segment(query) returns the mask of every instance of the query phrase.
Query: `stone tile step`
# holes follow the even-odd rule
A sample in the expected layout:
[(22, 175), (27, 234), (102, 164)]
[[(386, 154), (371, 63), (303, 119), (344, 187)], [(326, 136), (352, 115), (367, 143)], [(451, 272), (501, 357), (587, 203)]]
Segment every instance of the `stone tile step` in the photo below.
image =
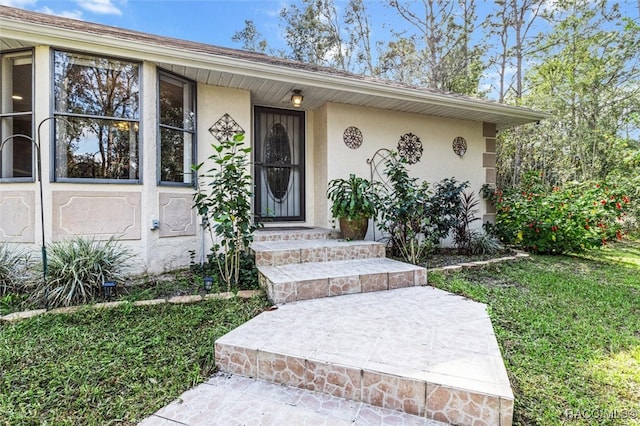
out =
[(293, 388), (241, 376), (218, 373), (202, 384), (182, 394), (178, 399), (139, 423), (140, 426), (215, 425), (261, 425), (265, 426), (296, 425), (356, 426), (375, 425), (443, 426), (447, 424), (396, 411), (298, 388)]
[(370, 258), (325, 262), (318, 262), (272, 266), (262, 266), (258, 267), (260, 283), (273, 303), (280, 304), (289, 302), (358, 293), (381, 291), (398, 288), (423, 285), (427, 284), (427, 274), (425, 268), (385, 258)]
[(325, 228), (306, 226), (279, 226), (277, 227), (264, 227), (253, 232), (254, 242), (272, 241), (291, 240), (304, 240), (325, 239), (330, 238), (333, 233), (331, 230)]
[(513, 399), (507, 374), (485, 305), (430, 287), (410, 287), (382, 292), (368, 293), (290, 303), (261, 314), (217, 340), (215, 344), (216, 365), (221, 371), (330, 395), (456, 425), (512, 425)]
[(343, 260), (385, 257), (385, 245), (379, 242), (367, 241), (353, 241), (330, 239), (322, 239), (318, 240), (288, 240), (253, 242), (251, 249), (255, 256), (256, 266), (276, 266), (289, 264)]

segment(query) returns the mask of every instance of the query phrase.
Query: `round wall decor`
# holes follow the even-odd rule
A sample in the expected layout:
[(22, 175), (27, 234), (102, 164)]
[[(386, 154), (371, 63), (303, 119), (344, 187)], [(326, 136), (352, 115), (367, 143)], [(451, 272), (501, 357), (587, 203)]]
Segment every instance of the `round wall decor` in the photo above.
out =
[(345, 145), (352, 149), (356, 149), (360, 147), (363, 141), (363, 137), (362, 132), (356, 126), (351, 126), (344, 130), (343, 138)]
[(466, 153), (467, 149), (467, 144), (466, 140), (462, 137), (458, 136), (460, 137), (456, 137), (453, 141), (452, 146), (454, 153), (458, 155), (458, 156), (462, 156)]
[(398, 143), (398, 152), (401, 158), (402, 158), (409, 164), (413, 164), (417, 163), (420, 159), (422, 155), (423, 151), (422, 143), (419, 137), (411, 133), (407, 133), (401, 137)]

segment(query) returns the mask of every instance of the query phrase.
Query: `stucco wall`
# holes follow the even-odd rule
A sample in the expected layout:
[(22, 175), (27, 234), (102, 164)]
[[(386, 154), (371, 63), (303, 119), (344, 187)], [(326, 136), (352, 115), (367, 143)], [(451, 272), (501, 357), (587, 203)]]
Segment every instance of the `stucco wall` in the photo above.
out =
[[(370, 179), (370, 168), (366, 160), (371, 159), (378, 149), (385, 148), (397, 151), (398, 142), (401, 136), (407, 133), (412, 133), (418, 136), (422, 142), (423, 152), (420, 161), (408, 167), (410, 176), (425, 180), (432, 184), (444, 178), (454, 177), (457, 181), (470, 181), (469, 191), (478, 192), (486, 180), (486, 172), (482, 161), (489, 161), (485, 157), (486, 146), (483, 134), (483, 123), (477, 122), (411, 114), (378, 109), (353, 106), (342, 104), (327, 104), (327, 117), (327, 181), (336, 178), (344, 178), (353, 173)], [(356, 126), (363, 134), (363, 143), (359, 148), (353, 149), (346, 146), (343, 140), (343, 133), (348, 126)], [(467, 151), (461, 158), (452, 150), (452, 141), (460, 135), (467, 141)], [(328, 204), (325, 208), (327, 222), (317, 224), (331, 227), (331, 218)], [(485, 214), (483, 202), (482, 209), (479, 213), (480, 218)]]
[[(52, 162), (51, 121), (47, 121), (53, 110), (51, 91), (51, 59), (49, 46), (37, 46), (34, 51), (35, 86), (34, 121), (36, 126), (43, 121), (41, 142), (46, 242), (56, 241), (79, 235), (103, 240), (114, 236), (133, 251), (138, 271), (158, 272), (188, 265), (191, 251), (196, 250), (196, 260), (210, 252), (211, 240), (202, 231), (199, 219), (191, 208), (192, 187), (158, 185), (157, 83), (158, 70), (153, 62), (142, 63), (142, 98), (140, 132), (141, 181), (135, 184), (78, 182), (70, 183), (53, 182)], [(326, 197), (327, 183), (330, 179), (347, 176), (351, 173), (370, 178), (370, 168), (366, 161), (380, 148), (396, 149), (399, 137), (410, 132), (420, 137), (424, 149), (421, 161), (409, 168), (411, 175), (432, 183), (447, 177), (471, 181), (471, 190), (477, 192), (483, 183), (495, 180), (495, 129), (476, 122), (424, 116), (371, 108), (329, 103), (306, 113), (306, 188), (306, 224), (327, 227), (333, 226)], [(211, 143), (216, 142), (208, 129), (225, 114), (229, 114), (244, 130), (246, 144), (252, 144), (253, 113), (251, 93), (246, 91), (197, 84), (197, 162), (205, 161), (212, 152)], [(0, 184), (0, 242), (20, 243), (37, 251), (41, 242), (40, 209), (38, 182)], [(343, 141), (344, 130), (350, 126), (359, 127), (365, 140), (358, 149), (348, 148)], [(456, 136), (463, 136), (469, 145), (466, 154), (461, 158), (453, 152), (451, 144)], [(107, 48), (106, 52), (86, 52), (121, 56)], [(491, 218), (492, 212), (486, 211), (482, 202), (484, 218)]]

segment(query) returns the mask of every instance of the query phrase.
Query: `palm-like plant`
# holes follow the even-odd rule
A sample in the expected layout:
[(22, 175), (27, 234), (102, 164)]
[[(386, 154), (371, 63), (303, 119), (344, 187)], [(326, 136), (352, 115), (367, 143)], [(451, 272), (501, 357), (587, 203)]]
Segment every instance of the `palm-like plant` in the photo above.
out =
[[(327, 196), (332, 202), (331, 212), (333, 217), (340, 220), (340, 225), (344, 238), (357, 239), (362, 239), (366, 233), (368, 221), (371, 217), (375, 217), (378, 211), (380, 203), (380, 197), (376, 190), (377, 185), (363, 178), (359, 177), (351, 173), (348, 179), (337, 178), (330, 181), (328, 187)], [(361, 231), (352, 233), (351, 228), (360, 228)]]

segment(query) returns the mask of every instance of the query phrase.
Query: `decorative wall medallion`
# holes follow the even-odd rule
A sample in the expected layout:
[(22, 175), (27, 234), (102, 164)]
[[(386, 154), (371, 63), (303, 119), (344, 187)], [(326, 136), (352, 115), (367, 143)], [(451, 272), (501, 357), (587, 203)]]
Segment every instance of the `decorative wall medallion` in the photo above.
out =
[(244, 134), (245, 132), (243, 128), (227, 113), (226, 113), (209, 128), (209, 132), (220, 142), (225, 141), (229, 141), (237, 134)]
[(402, 158), (409, 164), (413, 164), (417, 163), (420, 159), (422, 155), (423, 151), (422, 143), (419, 137), (411, 133), (407, 133), (401, 137), (398, 143), (398, 152), (401, 158)]
[(454, 153), (458, 155), (458, 156), (462, 156), (466, 153), (467, 149), (467, 144), (466, 140), (462, 137), (456, 137), (453, 141), (452, 146)]
[(363, 136), (361, 131), (357, 127), (351, 126), (345, 130), (343, 134), (343, 138), (345, 145), (352, 149), (356, 149), (360, 147), (363, 141)]

